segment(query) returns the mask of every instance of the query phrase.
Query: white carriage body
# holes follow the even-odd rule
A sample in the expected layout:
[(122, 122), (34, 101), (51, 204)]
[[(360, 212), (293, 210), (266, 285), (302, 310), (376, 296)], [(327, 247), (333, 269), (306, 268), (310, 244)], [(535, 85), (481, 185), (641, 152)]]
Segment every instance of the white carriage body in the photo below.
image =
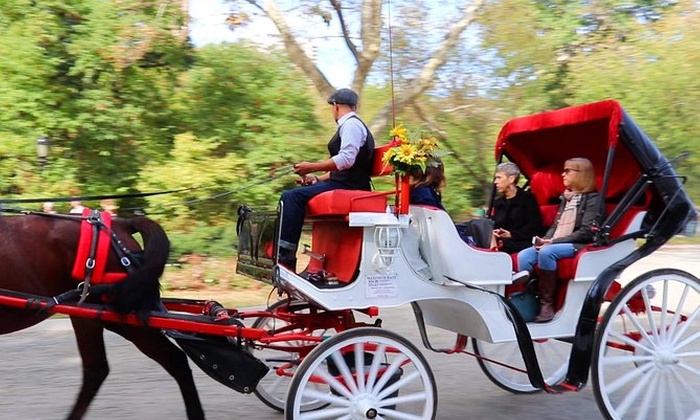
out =
[[(410, 214), (397, 217), (389, 213), (349, 213), (349, 226), (364, 229), (361, 261), (357, 278), (349, 284), (332, 288), (321, 288), (283, 267), (279, 268), (278, 278), (283, 289), (296, 298), (309, 301), (329, 310), (393, 307), (415, 302), (421, 309), (426, 324), (441, 328), (489, 342), (514, 341), (516, 336), (499, 298), (481, 289), (504, 295), (506, 286), (512, 283), (513, 264), (509, 254), (476, 248), (463, 242), (448, 214), (441, 210), (411, 205)], [(564, 305), (552, 322), (542, 324), (528, 323), (532, 339), (573, 336), (585, 296), (591, 283), (602, 270), (631, 253), (635, 248), (635, 240), (628, 239), (610, 246), (586, 251), (580, 256), (574, 277), (568, 286)], [(390, 228), (401, 232), (400, 251), (383, 259), (375, 239), (376, 230)], [(632, 220), (626, 231), (639, 231), (645, 213), (640, 211)]]

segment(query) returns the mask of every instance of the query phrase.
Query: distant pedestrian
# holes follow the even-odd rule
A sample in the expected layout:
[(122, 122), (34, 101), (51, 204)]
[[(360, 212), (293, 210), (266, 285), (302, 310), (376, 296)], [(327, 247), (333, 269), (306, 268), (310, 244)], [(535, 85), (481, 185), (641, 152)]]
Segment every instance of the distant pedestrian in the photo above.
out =
[(44, 202), (42, 205), (42, 210), (44, 213), (48, 213), (53, 214), (57, 213), (57, 212), (54, 207), (54, 203), (50, 202)]
[(119, 207), (113, 199), (105, 199), (100, 202), (100, 205), (104, 211), (108, 212), (112, 217), (117, 216), (117, 211)]
[(70, 202), (70, 204), (71, 208), (69, 212), (71, 214), (82, 214), (85, 207), (83, 206), (81, 201), (77, 200), (74, 200)]

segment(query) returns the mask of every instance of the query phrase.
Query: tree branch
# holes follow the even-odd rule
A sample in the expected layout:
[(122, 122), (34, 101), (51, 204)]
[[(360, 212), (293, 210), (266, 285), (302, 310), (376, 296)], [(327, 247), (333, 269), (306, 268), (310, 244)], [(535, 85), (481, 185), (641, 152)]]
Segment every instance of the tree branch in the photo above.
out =
[(459, 21), (450, 28), (444, 39), (434, 54), (427, 62), (415, 80), (410, 83), (411, 89), (397, 96), (394, 107), (390, 101), (382, 108), (372, 122), (370, 128), (373, 133), (379, 133), (384, 131), (389, 124), (390, 117), (394, 112), (402, 110), (406, 105), (414, 103), (417, 97), (423, 93), (431, 87), (436, 71), (445, 64), (448, 52), (454, 48), (463, 32), (475, 19), (477, 12), (484, 4), (486, 0), (473, 0), (472, 4), (464, 9), (462, 16)]
[(280, 34), (283, 44), (293, 63), (297, 65), (312, 82), (317, 90), (323, 97), (327, 97), (331, 95), (333, 91), (333, 87), (323, 73), (318, 68), (310, 57), (306, 54), (301, 46), (297, 41), (290, 27), (289, 27), (273, 1), (267, 0), (263, 0), (262, 5), (258, 1), (249, 0), (249, 2), (262, 10), (271, 20), (275, 25)]
[(352, 54), (356, 61), (359, 61), (359, 56), (357, 48), (351, 39), (344, 17), (341, 6), (341, 2), (337, 0), (329, 0), (331, 5), (334, 9), (338, 17), (342, 32), (346, 45)]
[(373, 65), (379, 55), (381, 48), (381, 33), (382, 21), (381, 12), (382, 0), (365, 0), (362, 5), (361, 18), (362, 25), (361, 30), (361, 36), (363, 49), (357, 60), (358, 65), (353, 80), (352, 86), (357, 89), (361, 88), (364, 84)]

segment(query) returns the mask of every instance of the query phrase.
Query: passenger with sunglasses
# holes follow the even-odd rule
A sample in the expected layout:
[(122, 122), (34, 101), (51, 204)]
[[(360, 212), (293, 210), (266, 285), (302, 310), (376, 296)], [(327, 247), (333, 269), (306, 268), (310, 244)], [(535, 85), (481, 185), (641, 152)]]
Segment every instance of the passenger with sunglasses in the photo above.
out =
[(556, 293), (557, 280), (556, 275), (557, 263), (560, 259), (573, 257), (576, 253), (594, 240), (594, 231), (600, 199), (599, 195), (596, 191), (593, 165), (587, 158), (574, 158), (566, 161), (562, 175), (564, 185), (566, 189), (561, 198), (561, 203), (554, 222), (543, 238), (533, 237), (533, 246), (521, 251), (518, 255), (518, 268), (533, 273), (535, 264), (539, 264), (539, 275), (538, 282), (540, 310), (534, 322), (547, 322), (553, 319), (555, 313), (553, 304)]

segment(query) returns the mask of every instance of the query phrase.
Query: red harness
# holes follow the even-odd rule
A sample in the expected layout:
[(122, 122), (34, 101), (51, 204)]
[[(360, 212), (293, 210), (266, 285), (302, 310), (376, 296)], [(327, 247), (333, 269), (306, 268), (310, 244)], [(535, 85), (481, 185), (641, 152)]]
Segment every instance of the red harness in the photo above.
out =
[[(106, 273), (105, 270), (109, 254), (111, 241), (111, 237), (109, 232), (112, 224), (111, 215), (107, 212), (102, 212), (100, 216), (102, 226), (90, 220), (91, 209), (85, 208), (81, 216), (85, 217), (81, 223), (80, 234), (74, 266), (72, 272), (72, 277), (80, 281), (86, 281), (92, 284), (101, 284), (117, 282), (127, 277), (127, 273), (123, 272), (114, 272)], [(93, 238), (96, 238), (97, 243), (93, 245)]]

